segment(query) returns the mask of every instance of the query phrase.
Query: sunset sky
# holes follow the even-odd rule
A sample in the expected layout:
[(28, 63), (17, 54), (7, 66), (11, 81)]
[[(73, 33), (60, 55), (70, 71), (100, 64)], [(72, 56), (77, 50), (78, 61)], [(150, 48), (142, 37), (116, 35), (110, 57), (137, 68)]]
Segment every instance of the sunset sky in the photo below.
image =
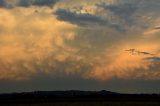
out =
[(103, 90), (103, 89), (117, 92), (132, 93), (160, 93), (160, 0), (0, 0), (0, 93), (9, 92), (17, 92), (41, 90)]

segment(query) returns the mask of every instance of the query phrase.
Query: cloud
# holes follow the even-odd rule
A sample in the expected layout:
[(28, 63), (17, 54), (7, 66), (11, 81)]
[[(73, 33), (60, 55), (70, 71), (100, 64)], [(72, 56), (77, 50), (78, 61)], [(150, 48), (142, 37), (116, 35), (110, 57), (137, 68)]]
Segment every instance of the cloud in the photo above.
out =
[[(111, 49), (106, 51), (102, 57), (102, 55), (98, 57), (93, 59), (92, 64), (93, 66), (92, 71), (88, 71), (86, 74), (86, 78), (91, 78), (101, 80), (109, 80), (114, 78), (118, 79), (122, 79), (126, 80), (129, 79), (136, 80), (134, 79), (147, 80), (159, 80), (160, 75), (159, 64), (160, 63), (156, 62), (148, 61), (151, 59), (149, 55), (133, 55), (124, 51), (125, 50), (130, 46), (133, 47), (146, 51), (157, 52), (157, 51), (159, 48), (157, 44), (155, 43), (153, 44), (140, 41), (141, 42), (133, 41), (135, 42), (125, 43), (121, 43), (120, 42), (119, 47), (115, 48), (115, 47)], [(156, 58), (154, 58), (154, 59), (158, 59)], [(153, 60), (153, 56), (152, 58)]]
[[(150, 38), (144, 37), (146, 32), (150, 29), (153, 29), (159, 22), (159, 16), (157, 15), (159, 8), (156, 3), (157, 2), (143, 0), (139, 2), (136, 0), (103, 0), (104, 4), (99, 0), (95, 0), (92, 2), (88, 0), (61, 0), (55, 3), (54, 8), (42, 7), (43, 6), (50, 6), (49, 2), (52, 4), (53, 1), (37, 1), (29, 0), (20, 2), (16, 0), (12, 1), (8, 0), (4, 2), (7, 3), (7, 8), (14, 7), (9, 9), (4, 8), (0, 8), (0, 75), (0, 79), (14, 79), (18, 80), (31, 79), (35, 76), (42, 74), (54, 77), (57, 76), (62, 76), (77, 75), (83, 79), (109, 80), (114, 78), (121, 79), (141, 79), (152, 80), (159, 79), (159, 73), (158, 62), (153, 62), (145, 58), (153, 57), (152, 53), (155, 54), (160, 50), (159, 45), (159, 38), (151, 35)], [(130, 53), (124, 51), (130, 48), (135, 48), (135, 53), (140, 55), (133, 55)], [(2, 7), (4, 5), (1, 0)], [(155, 57), (159, 57), (157, 54)], [(29, 8), (22, 8), (27, 7)]]
[(23, 7), (38, 6), (47, 6), (51, 7), (59, 0), (0, 0), (0, 5), (1, 7), (10, 8), (17, 7), (18, 6)]
[(5, 4), (5, 0), (0, 0), (0, 6), (4, 6)]
[(52, 6), (59, 0), (19, 0), (18, 5), (21, 6), (29, 6), (33, 5), (38, 6)]
[(157, 26), (153, 29), (159, 30), (160, 28), (160, 26)]
[(104, 4), (99, 4), (98, 6), (105, 9), (106, 10), (110, 11), (111, 12), (115, 15), (128, 23), (132, 23), (133, 19), (132, 21), (132, 16), (134, 15), (137, 10), (136, 4), (132, 3), (125, 3), (125, 2), (121, 4), (109, 4), (111, 5), (106, 4), (102, 3)]
[[(101, 80), (109, 80), (114, 78), (123, 79), (139, 79), (152, 80), (159, 79), (159, 71), (157, 63), (154, 63), (150, 61), (144, 60), (144, 58), (150, 57), (156, 54), (160, 48), (159, 47), (159, 38), (155, 39), (152, 35), (150, 39), (146, 38), (144, 33), (149, 29), (156, 25), (159, 21), (159, 17), (157, 14), (159, 10), (159, 5), (158, 1), (148, 1), (144, 0), (140, 1), (136, 0), (114, 0), (111, 2), (107, 2), (107, 0), (102, 1), (104, 2), (94, 1), (94, 3), (90, 3), (84, 2), (88, 5), (83, 5), (84, 1), (79, 2), (76, 4), (69, 6), (67, 6), (68, 3), (61, 5), (57, 4), (56, 10), (54, 14), (57, 14), (57, 19), (74, 24), (80, 27), (78, 38), (80, 39), (75, 39), (77, 43), (76, 42), (78, 48), (84, 48), (79, 52), (80, 56), (82, 54), (86, 59), (91, 68), (84, 73), (85, 78)], [(139, 55), (133, 55), (128, 53), (124, 53), (124, 49), (125, 50), (129, 48), (137, 48), (135, 53)], [(83, 44), (79, 43), (83, 42)]]
[[(98, 4), (99, 7), (102, 8), (108, 12), (108, 11), (111, 12), (112, 16), (117, 18), (115, 19), (119, 25), (123, 28), (124, 28), (124, 30), (128, 32), (130, 31), (139, 29), (143, 31), (149, 28), (156, 23), (160, 16), (156, 13), (159, 11), (159, 5), (158, 1), (150, 1), (140, 0), (142, 1), (136, 0), (116, 0), (118, 1), (111, 4), (110, 4), (103, 2), (102, 4)], [(155, 21), (155, 22), (153, 21), (154, 19)]]
[(73, 12), (69, 10), (61, 9), (59, 9), (53, 14), (57, 15), (57, 19), (60, 19), (58, 20), (69, 22), (76, 25), (89, 28), (98, 27), (106, 27), (116, 29), (118, 31), (123, 31), (123, 30), (120, 25), (116, 24), (115, 24), (111, 22), (105, 17), (105, 18), (101, 16), (95, 14), (85, 13), (81, 13), (81, 12), (79, 13), (75, 11), (76, 12)]
[(1, 62), (0, 71), (0, 79), (27, 79), (34, 75), (40, 71), (44, 72), (50, 72), (54, 71), (56, 66), (56, 62), (60, 64), (62, 62), (66, 61), (69, 57), (74, 59), (74, 53), (76, 53), (77, 49), (73, 48), (65, 43), (67, 41), (72, 41), (74, 38), (74, 30), (76, 27), (70, 24), (63, 22), (61, 22), (54, 18), (52, 14), (48, 14), (49, 8), (43, 9), (38, 13), (34, 13), (35, 8), (16, 8), (11, 10), (9, 9), (0, 9), (0, 25), (1, 29), (0, 34), (0, 64)]
[[(69, 2), (61, 1), (61, 2), (57, 4), (56, 9), (54, 13), (55, 14), (57, 15), (57, 18), (63, 21), (67, 21), (73, 24), (80, 26), (89, 28), (94, 26), (98, 26), (99, 28), (103, 27), (104, 28), (111, 29), (115, 31), (123, 32), (136, 31), (142, 31), (148, 28), (153, 24), (153, 20), (155, 20), (158, 18), (157, 13), (159, 9), (159, 4), (155, 1), (147, 1), (141, 0), (143, 1), (133, 0), (114, 0), (106, 1), (108, 0), (99, 1), (95, 0), (94, 2), (82, 1), (73, 2), (72, 0), (69, 0)], [(73, 5), (68, 5), (71, 3)], [(152, 7), (153, 8), (148, 8), (148, 7)], [(61, 4), (65, 3), (65, 5)]]
[(148, 55), (153, 56), (154, 54), (148, 52), (136, 50), (137, 49), (127, 49), (129, 50), (124, 50), (129, 52), (133, 55)]
[(92, 24), (98, 24), (103, 25), (107, 22), (105, 20), (101, 19), (102, 18), (95, 15), (84, 13), (77, 13), (68, 11), (63, 9), (60, 9), (56, 11), (55, 14), (56, 14), (58, 19), (60, 20), (67, 21), (71, 22), (71, 23), (80, 25), (85, 26)]
[(149, 57), (145, 58), (145, 60), (158, 61), (160, 61), (160, 57)]
[[(33, 5), (33, 0), (21, 0), (17, 1), (17, 4), (16, 5), (24, 7), (28, 7), (32, 5)], [(44, 0), (42, 0), (42, 1), (43, 1)]]

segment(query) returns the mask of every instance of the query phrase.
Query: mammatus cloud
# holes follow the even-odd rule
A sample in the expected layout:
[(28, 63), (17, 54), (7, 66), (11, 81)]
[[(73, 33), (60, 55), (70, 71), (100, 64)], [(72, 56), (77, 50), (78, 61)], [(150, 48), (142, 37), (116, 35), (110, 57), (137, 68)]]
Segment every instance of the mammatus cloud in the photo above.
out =
[(73, 40), (75, 36), (74, 31), (75, 27), (72, 25), (56, 20), (52, 15), (47, 13), (48, 9), (44, 10), (43, 10), (39, 13), (34, 13), (34, 8), (27, 9), (17, 8), (16, 8), (11, 10), (1, 9), (0, 10), (1, 15), (0, 16), (0, 25), (1, 29), (0, 34), (0, 64), (1, 62), (0, 71), (0, 79), (24, 79), (29, 77), (35, 74), (40, 71), (45, 72), (50, 71), (54, 71), (54, 65), (56, 61), (59, 62), (64, 61), (69, 57), (74, 57), (74, 54), (77, 50), (71, 47), (67, 46), (68, 45), (64, 43), (67, 39), (68, 41)]
[[(155, 60), (159, 60), (159, 49), (160, 51), (159, 43), (158, 32), (150, 34), (148, 33), (152, 30), (160, 31), (155, 26), (160, 23), (158, 12), (159, 14), (159, 1), (135, 0), (93, 0), (93, 3), (89, 0), (61, 0), (57, 2), (54, 0), (4, 0), (0, 0), (0, 6), (6, 8), (0, 8), (0, 79), (10, 79), (19, 80), (30, 79), (40, 74), (51, 75), (52, 77), (74, 75), (76, 74), (82, 78), (88, 79), (105, 80), (109, 80), (114, 78), (121, 79), (134, 79), (159, 80), (160, 76), (159, 65), (159, 61), (152, 61)], [(54, 4), (54, 8), (49, 8), (50, 4)], [(131, 51), (133, 53), (126, 52), (125, 50)]]

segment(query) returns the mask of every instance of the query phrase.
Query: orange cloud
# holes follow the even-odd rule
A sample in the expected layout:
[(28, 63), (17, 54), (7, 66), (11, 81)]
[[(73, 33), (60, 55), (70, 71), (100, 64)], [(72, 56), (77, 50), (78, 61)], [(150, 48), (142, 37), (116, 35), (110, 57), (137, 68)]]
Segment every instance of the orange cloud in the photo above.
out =
[[(99, 80), (108, 80), (113, 78), (126, 79), (160, 79), (160, 74), (158, 66), (160, 64), (153, 61), (146, 60), (145, 58), (148, 58), (148, 55), (138, 54), (134, 55), (124, 50), (130, 49), (134, 49), (151, 53), (158, 57), (160, 49), (159, 44), (159, 39), (155, 39), (155, 35), (160, 32), (157, 30), (147, 30), (140, 25), (146, 23), (140, 22), (144, 19), (139, 19), (135, 18), (136, 22), (132, 25), (128, 24), (132, 28), (125, 28), (129, 30), (125, 32), (114, 30), (117, 28), (126, 27), (124, 22), (115, 15), (111, 12), (97, 6), (97, 4), (103, 2), (107, 5), (116, 3), (119, 0), (103, 0), (100, 2), (99, 0), (95, 0), (92, 2), (84, 0), (72, 1), (74, 0), (68, 0), (68, 3), (66, 0), (62, 0), (57, 3), (53, 9), (46, 7), (31, 6), (27, 8), (23, 7), (15, 7), (11, 9), (6, 9), (0, 8), (0, 79), (12, 79), (19, 80), (30, 79), (35, 75), (40, 72), (45, 73), (54, 74), (54, 72), (59, 71), (67, 75), (75, 73), (80, 73), (81, 77)], [(60, 8), (68, 10), (72, 13), (81, 14), (88, 14), (96, 16), (100, 16), (103, 20), (110, 19), (105, 22), (113, 21), (108, 27), (104, 26), (101, 30), (101, 27), (95, 25), (92, 30), (92, 23), (89, 28), (81, 26), (80, 28), (71, 24), (68, 22), (58, 20), (54, 15), (53, 12)], [(154, 21), (147, 23), (153, 26), (160, 21)], [(88, 23), (90, 20), (89, 16), (84, 23)], [(145, 35), (152, 35), (149, 40)], [(116, 22), (120, 27), (116, 26), (112, 28)], [(12, 6), (16, 2), (10, 2)], [(96, 20), (91, 22), (96, 24)], [(82, 34), (77, 37), (76, 34)], [(124, 13), (124, 17), (128, 15)], [(149, 25), (145, 26), (149, 28)], [(123, 38), (123, 44), (121, 42)]]
[[(0, 33), (0, 64), (1, 62), (0, 69), (0, 79), (27, 79), (38, 72), (39, 71), (37, 67), (42, 67), (43, 65), (43, 61), (48, 58), (58, 61), (63, 61), (69, 56), (73, 54), (77, 51), (66, 45), (65, 42), (67, 40), (73, 40), (75, 35), (74, 30), (76, 27), (70, 24), (63, 22), (58, 21), (52, 14), (49, 14), (50, 10), (50, 8), (41, 8), (38, 13), (33, 12), (39, 7), (33, 7), (31, 8), (15, 8), (10, 10), (6, 9), (0, 9), (0, 26), (2, 30)], [(50, 62), (47, 62), (48, 66), (49, 67)], [(44, 72), (47, 71), (47, 67), (46, 70), (44, 67)], [(50, 70), (53, 71), (55, 70)]]
[(124, 44), (124, 43), (120, 45), (119, 46), (117, 49), (115, 47), (113, 51), (107, 52), (106, 53), (106, 54), (100, 58), (94, 60), (93, 65), (93, 70), (90, 71), (86, 73), (86, 77), (100, 80), (108, 80), (113, 78), (126, 79), (151, 79), (153, 80), (160, 79), (160, 73), (158, 68), (155, 68), (154, 71), (151, 67), (153, 66), (154, 68), (154, 64), (153, 62), (144, 60), (147, 56), (145, 55), (136, 55), (126, 52), (125, 50), (129, 48), (135, 48), (139, 50), (146, 51), (148, 51), (152, 53), (156, 53), (159, 49), (158, 42), (150, 43), (144, 42), (140, 42), (136, 41), (138, 42), (131, 42)]

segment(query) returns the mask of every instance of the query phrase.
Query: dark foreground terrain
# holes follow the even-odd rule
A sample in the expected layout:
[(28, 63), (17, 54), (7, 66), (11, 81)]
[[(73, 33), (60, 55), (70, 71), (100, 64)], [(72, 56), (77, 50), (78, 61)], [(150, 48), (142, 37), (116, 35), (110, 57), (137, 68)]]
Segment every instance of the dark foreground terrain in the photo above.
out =
[(158, 94), (122, 94), (106, 91), (98, 91), (100, 92), (94, 91), (40, 91), (36, 92), (21, 93), (5, 94), (1, 94), (0, 97), (0, 106), (160, 106), (160, 95)]

